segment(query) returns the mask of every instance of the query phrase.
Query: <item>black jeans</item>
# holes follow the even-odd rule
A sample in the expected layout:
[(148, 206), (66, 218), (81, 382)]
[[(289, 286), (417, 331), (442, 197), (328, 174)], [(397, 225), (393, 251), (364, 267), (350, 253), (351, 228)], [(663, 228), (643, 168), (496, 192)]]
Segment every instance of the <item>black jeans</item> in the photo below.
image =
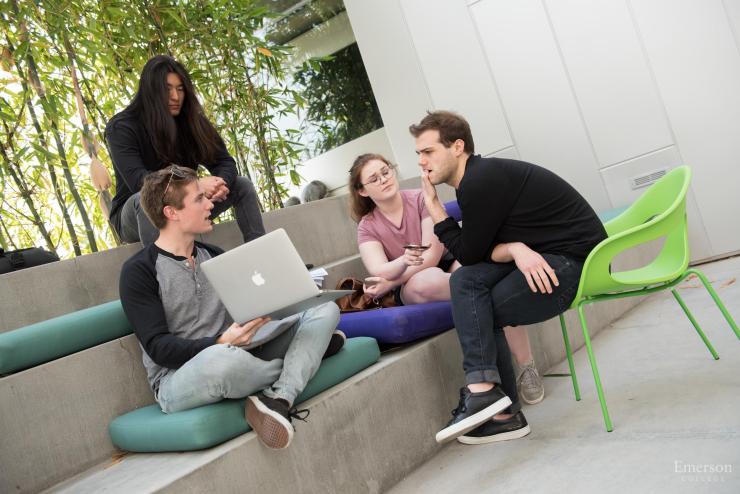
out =
[(454, 321), (463, 353), (463, 364), (466, 384), (489, 382), (500, 384), (512, 401), (510, 410), (513, 414), (520, 409), (510, 351), (503, 330), (503, 326), (529, 325), (547, 320), (567, 310), (576, 293), (583, 265), (580, 261), (562, 255), (542, 254), (557, 276), (560, 286), (554, 287), (552, 295), (532, 292), (524, 276), (513, 263), (481, 263), (462, 267), (452, 273), (450, 281)]
[[(226, 199), (221, 202), (216, 202), (210, 216), (213, 219), (230, 207), (234, 206), (237, 223), (245, 242), (255, 239), (265, 234), (260, 208), (256, 191), (251, 181), (244, 177), (237, 177)], [(129, 243), (141, 241), (144, 246), (151, 244), (159, 237), (159, 231), (149, 220), (140, 204), (140, 193), (137, 193), (128, 198), (121, 209), (120, 216), (121, 229), (118, 233), (123, 241)]]

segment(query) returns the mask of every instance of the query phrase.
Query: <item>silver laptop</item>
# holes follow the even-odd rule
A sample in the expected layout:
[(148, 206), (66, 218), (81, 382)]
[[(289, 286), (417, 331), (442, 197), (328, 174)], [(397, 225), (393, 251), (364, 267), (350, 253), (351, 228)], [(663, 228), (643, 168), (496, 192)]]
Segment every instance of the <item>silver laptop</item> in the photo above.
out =
[(284, 318), (351, 293), (351, 290), (320, 290), (317, 286), (284, 229), (278, 229), (204, 262), (201, 267), (206, 276), (235, 322), (241, 324), (261, 316), (268, 316), (275, 320)]

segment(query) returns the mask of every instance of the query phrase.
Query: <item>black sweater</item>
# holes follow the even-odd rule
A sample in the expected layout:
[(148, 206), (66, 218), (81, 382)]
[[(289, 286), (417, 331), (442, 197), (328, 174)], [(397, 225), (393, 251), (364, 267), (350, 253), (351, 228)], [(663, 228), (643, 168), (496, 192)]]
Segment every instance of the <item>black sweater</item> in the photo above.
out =
[[(140, 190), (145, 176), (149, 173), (170, 165), (159, 158), (144, 127), (134, 113), (124, 110), (113, 117), (106, 126), (105, 135), (110, 151), (115, 173), (116, 185), (116, 194), (112, 201), (111, 218), (115, 228), (120, 231), (120, 209), (129, 197)], [(188, 143), (178, 143), (179, 156), (177, 164), (196, 170), (199, 164), (205, 166), (212, 175), (223, 178), (227, 187), (232, 188), (237, 172), (235, 161), (229, 154), (223, 142), (221, 142), (221, 148), (211, 163), (196, 163), (187, 149)]]
[(450, 217), (436, 224), (434, 230), (440, 240), (461, 264), (468, 265), (483, 262), (491, 262), (490, 256), (495, 246), (501, 243), (522, 242), (536, 252), (567, 255), (583, 261), (596, 245), (607, 237), (604, 227), (587, 201), (567, 182), (547, 169), (521, 161), (493, 158), (483, 158), (478, 155), (473, 155), (468, 158), (464, 175), (456, 192), (462, 215), (462, 228)]

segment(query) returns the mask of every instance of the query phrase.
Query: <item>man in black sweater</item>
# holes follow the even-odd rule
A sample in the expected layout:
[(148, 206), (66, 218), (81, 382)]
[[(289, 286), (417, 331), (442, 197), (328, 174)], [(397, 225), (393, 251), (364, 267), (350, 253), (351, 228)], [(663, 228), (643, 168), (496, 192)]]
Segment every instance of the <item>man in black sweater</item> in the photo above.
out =
[[(453, 315), (462, 349), (466, 385), (460, 391), (460, 402), (449, 423), (435, 436), (439, 443), (455, 438), (466, 444), (477, 444), (524, 437), (530, 430), (519, 405), (510, 354), (503, 331), (504, 326), (528, 325), (546, 320), (567, 310), (576, 293), (584, 261), (592, 249), (607, 237), (604, 227), (586, 200), (562, 178), (544, 168), (521, 161), (482, 157), (474, 154), (474, 144), (468, 122), (452, 112), (430, 112), (419, 124), (410, 126), (410, 133), (415, 137), (425, 203), (435, 224), (435, 234), (462, 265), (450, 278)], [(462, 214), (462, 228), (446, 214), (433, 186), (441, 183), (454, 187)]]
[(215, 204), (210, 217), (214, 218), (230, 207), (234, 207), (237, 222), (245, 242), (265, 234), (256, 190), (250, 180), (237, 175), (236, 164), (214, 127), (206, 117), (186, 69), (170, 56), (158, 55), (149, 60), (143, 68), (137, 93), (128, 107), (113, 117), (106, 126), (105, 134), (114, 167), (116, 182), (116, 194), (112, 202), (110, 220), (123, 242), (141, 241), (145, 246), (155, 241), (159, 232), (151, 223), (141, 207), (139, 193), (145, 176), (175, 163), (196, 170), (202, 165), (210, 174), (199, 178), (206, 197)]

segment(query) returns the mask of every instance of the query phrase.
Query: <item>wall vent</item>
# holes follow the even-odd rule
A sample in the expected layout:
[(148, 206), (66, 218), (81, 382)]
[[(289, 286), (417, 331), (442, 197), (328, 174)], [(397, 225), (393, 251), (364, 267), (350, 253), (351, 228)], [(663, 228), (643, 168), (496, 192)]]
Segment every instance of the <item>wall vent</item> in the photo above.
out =
[(652, 185), (655, 182), (665, 175), (671, 168), (664, 168), (662, 169), (656, 170), (645, 174), (633, 177), (630, 179), (630, 183), (632, 190), (634, 190)]

